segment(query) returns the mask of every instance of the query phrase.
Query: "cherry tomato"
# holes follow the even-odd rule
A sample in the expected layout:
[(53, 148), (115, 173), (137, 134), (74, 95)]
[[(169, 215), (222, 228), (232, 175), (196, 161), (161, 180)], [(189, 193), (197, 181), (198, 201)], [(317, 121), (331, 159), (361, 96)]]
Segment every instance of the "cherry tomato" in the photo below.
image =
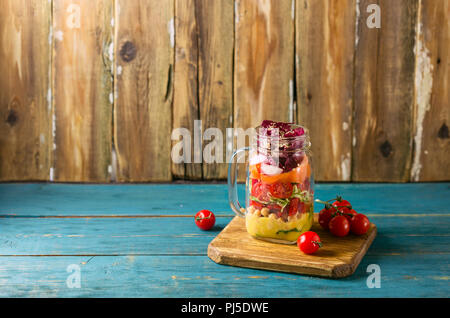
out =
[[(252, 196), (258, 197), (257, 196), (261, 195), (261, 185), (257, 185), (259, 186), (257, 187), (254, 186), (261, 182), (256, 179), (252, 178), (251, 181), (252, 181), (251, 192)], [(264, 206), (260, 203), (252, 200), (250, 200), (250, 205), (253, 206), (258, 209), (260, 209)]]
[(352, 209), (346, 212), (345, 213), (344, 215), (351, 224), (351, 222), (352, 218), (358, 214), (354, 209)]
[(318, 221), (319, 219), (319, 224), (326, 230), (330, 229), (329, 228), (329, 223), (332, 218), (334, 213), (335, 213), (335, 209), (331, 207), (327, 208), (325, 208), (320, 211)]
[(361, 235), (366, 233), (368, 230), (370, 226), (370, 222), (368, 218), (363, 214), (356, 214), (352, 219), (350, 225), (351, 232), (357, 235)]
[(251, 194), (255, 197), (262, 201), (268, 201), (269, 199), (268, 185), (267, 185), (260, 181), (258, 181), (252, 185)]
[(213, 213), (211, 211), (207, 210), (200, 210), (195, 216), (195, 223), (200, 229), (204, 230), (208, 230), (212, 228), (214, 226), (215, 222), (215, 217)]
[(332, 205), (336, 207), (340, 212), (344, 213), (348, 213), (350, 212), (352, 208), (350, 202), (346, 200), (344, 200), (340, 197), (337, 198), (337, 199)]
[(252, 196), (257, 197), (262, 193), (262, 183), (260, 181), (256, 181), (256, 183), (254, 178), (252, 181), (251, 194)]
[(280, 198), (283, 199), (288, 198), (292, 195), (293, 189), (293, 187), (291, 183), (276, 182), (267, 186), (272, 196), (276, 198)]
[(257, 209), (261, 210), (263, 207), (264, 206), (260, 203), (252, 200), (250, 200), (250, 205)]
[(329, 229), (332, 234), (336, 236), (341, 237), (346, 236), (349, 232), (350, 228), (350, 224), (345, 216), (341, 215), (336, 215), (338, 216), (333, 217), (329, 223)]
[(322, 245), (320, 238), (315, 232), (311, 231), (307, 231), (298, 237), (297, 244), (299, 248), (303, 253), (308, 254), (312, 254), (316, 252)]
[(300, 200), (298, 198), (294, 198), (290, 201), (289, 208), (289, 216), (295, 215), (298, 211)]

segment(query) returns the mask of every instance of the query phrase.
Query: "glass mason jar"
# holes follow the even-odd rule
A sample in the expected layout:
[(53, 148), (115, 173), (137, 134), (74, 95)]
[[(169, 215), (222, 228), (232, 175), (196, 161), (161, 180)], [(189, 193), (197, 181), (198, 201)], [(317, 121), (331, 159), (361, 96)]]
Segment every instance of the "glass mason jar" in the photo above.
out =
[[(258, 239), (279, 243), (290, 244), (295, 244), (298, 237), (311, 228), (313, 221), (314, 184), (313, 180), (312, 159), (309, 149), (311, 145), (307, 129), (299, 125), (289, 124), (291, 128), (301, 132), (300, 136), (289, 134), (279, 134), (268, 133), (266, 128), (260, 126), (256, 128), (256, 133), (252, 139), (251, 146), (239, 149), (232, 155), (228, 172), (228, 182), (229, 202), (232, 209), (236, 214), (246, 219), (246, 228), (249, 234)], [(247, 169), (245, 209), (239, 204), (237, 192), (237, 173), (235, 157), (249, 150)]]

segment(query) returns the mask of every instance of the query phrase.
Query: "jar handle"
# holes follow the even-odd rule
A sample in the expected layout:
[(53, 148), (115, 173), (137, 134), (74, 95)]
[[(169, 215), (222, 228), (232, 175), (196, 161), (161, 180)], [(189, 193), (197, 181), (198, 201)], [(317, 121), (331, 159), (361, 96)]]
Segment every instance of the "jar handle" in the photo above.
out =
[[(245, 215), (241, 210), (242, 206), (240, 204), (238, 200), (237, 183), (237, 171), (238, 171), (237, 167), (236, 162), (234, 162), (235, 157), (236, 157), (242, 153), (249, 150), (249, 147), (244, 147), (239, 149), (234, 152), (230, 159), (228, 170), (228, 197), (230, 206), (233, 211), (239, 216), (244, 217)], [(238, 159), (235, 160), (238, 161)]]

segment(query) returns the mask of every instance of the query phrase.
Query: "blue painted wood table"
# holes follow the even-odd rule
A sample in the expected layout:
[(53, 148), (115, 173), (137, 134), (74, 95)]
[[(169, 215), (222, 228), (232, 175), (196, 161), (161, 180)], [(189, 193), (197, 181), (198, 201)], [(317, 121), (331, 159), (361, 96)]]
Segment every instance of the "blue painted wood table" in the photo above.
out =
[[(317, 184), (316, 198), (328, 199), (340, 194), (349, 199), (357, 210), (368, 215), (378, 228), (378, 235), (355, 273), (348, 278), (336, 280), (218, 265), (207, 257), (207, 245), (233, 217), (227, 202), (226, 188), (225, 184), (89, 185), (61, 184), (0, 184), (0, 297), (278, 297), (450, 297), (450, 183), (431, 184)], [(216, 227), (210, 231), (201, 231), (194, 224), (192, 216), (200, 209), (212, 209), (217, 216)], [(381, 288), (369, 288), (367, 282), (370, 274), (367, 270), (370, 264), (379, 264), (381, 272)]]

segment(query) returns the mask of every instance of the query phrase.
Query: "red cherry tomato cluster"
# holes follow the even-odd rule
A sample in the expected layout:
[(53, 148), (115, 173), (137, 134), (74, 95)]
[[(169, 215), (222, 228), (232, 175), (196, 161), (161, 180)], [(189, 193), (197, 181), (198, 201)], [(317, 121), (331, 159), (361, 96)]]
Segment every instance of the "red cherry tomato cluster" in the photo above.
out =
[(208, 230), (212, 228), (214, 226), (215, 222), (215, 217), (213, 213), (211, 211), (207, 210), (200, 210), (195, 216), (195, 223), (200, 229), (204, 230)]
[[(325, 204), (325, 207), (319, 212), (319, 223), (325, 230), (329, 230), (334, 235), (340, 237), (346, 236), (350, 232), (356, 235), (362, 235), (366, 233), (370, 226), (370, 220), (363, 214), (357, 213), (352, 207), (349, 201), (343, 199), (339, 195), (337, 198), (326, 201), (318, 201)], [(332, 203), (329, 201), (335, 201)]]

